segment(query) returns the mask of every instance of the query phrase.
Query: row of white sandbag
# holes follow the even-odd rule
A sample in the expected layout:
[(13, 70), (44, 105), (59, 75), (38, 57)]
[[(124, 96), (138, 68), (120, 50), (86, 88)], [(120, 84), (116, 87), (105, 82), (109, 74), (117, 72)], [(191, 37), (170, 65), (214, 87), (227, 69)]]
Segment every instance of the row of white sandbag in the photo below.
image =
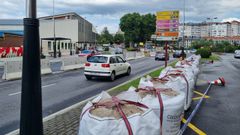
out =
[[(91, 102), (88, 103), (83, 109), (80, 121), (79, 134), (82, 135), (111, 135), (109, 134), (123, 135), (127, 134), (142, 135), (148, 134), (153, 135), (162, 133), (164, 135), (173, 135), (177, 134), (180, 128), (181, 118), (184, 111), (184, 105), (186, 107), (186, 91), (187, 87), (186, 83), (190, 82), (188, 87), (193, 85), (192, 81), (193, 75), (189, 73), (190, 68), (184, 67), (179, 67), (179, 69), (175, 69), (168, 67), (165, 71), (164, 70), (158, 78), (150, 78), (149, 76), (146, 78), (141, 78), (138, 89), (132, 87), (126, 92), (124, 92), (113, 98), (111, 96), (104, 92)], [(137, 106), (137, 103), (141, 103), (144, 105), (148, 106), (148, 108), (141, 106)], [(129, 104), (128, 100), (135, 103), (136, 104)], [(197, 59), (192, 59), (191, 58), (192, 62), (197, 61)], [(121, 112), (121, 109), (125, 116), (125, 120)], [(182, 62), (180, 66), (185, 66)], [(169, 71), (172, 70), (177, 70), (175, 71)]]
[[(145, 134), (154, 135), (176, 135), (180, 128), (181, 119), (183, 114), (183, 105), (185, 97), (184, 93), (180, 92), (173, 91), (172, 89), (164, 89), (162, 88), (157, 90), (150, 91), (152, 87), (142, 89), (138, 89), (131, 87), (128, 91), (120, 93), (117, 97), (111, 97), (107, 92), (103, 92), (96, 98), (91, 102), (89, 102), (84, 108), (80, 120), (79, 135), (147, 135)], [(126, 118), (124, 121), (124, 116), (121, 115), (120, 107)], [(157, 94), (156, 96), (158, 90), (159, 92), (160, 102)], [(137, 105), (140, 104), (140, 106)]]
[(160, 78), (167, 78), (170, 80), (168, 81), (167, 81), (165, 85), (175, 90), (184, 92), (186, 97), (185, 100), (184, 106), (184, 110), (187, 110), (191, 105), (193, 93), (194, 86), (196, 82), (197, 78), (197, 76), (200, 70), (199, 69), (200, 55), (193, 55), (191, 56), (185, 60), (179, 61), (176, 63), (175, 68), (169, 67), (165, 68), (161, 73), (159, 77)]

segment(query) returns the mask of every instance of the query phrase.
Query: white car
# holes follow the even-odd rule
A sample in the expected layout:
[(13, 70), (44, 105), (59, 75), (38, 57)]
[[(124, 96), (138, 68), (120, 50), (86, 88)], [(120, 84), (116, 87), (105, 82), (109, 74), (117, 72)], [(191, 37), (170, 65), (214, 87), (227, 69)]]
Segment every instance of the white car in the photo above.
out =
[(119, 56), (113, 55), (95, 55), (91, 57), (90, 57), (86, 63), (85, 64), (84, 74), (87, 80), (93, 79), (91, 78), (94, 77), (106, 77), (112, 81), (115, 80), (115, 77), (122, 74), (130, 75), (131, 71), (131, 65), (124, 60)]

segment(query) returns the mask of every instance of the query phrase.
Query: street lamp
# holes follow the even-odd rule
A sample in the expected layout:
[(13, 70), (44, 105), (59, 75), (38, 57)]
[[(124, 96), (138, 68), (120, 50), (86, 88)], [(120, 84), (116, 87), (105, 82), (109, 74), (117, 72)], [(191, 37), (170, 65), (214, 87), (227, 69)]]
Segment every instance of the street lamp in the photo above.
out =
[(85, 33), (86, 35), (85, 30), (85, 21), (86, 17), (83, 17), (84, 23), (84, 27), (83, 25), (84, 29), (83, 33), (84, 37), (84, 42), (83, 40), (84, 44), (84, 49), (85, 47), (85, 41), (86, 43), (85, 38)]
[(56, 58), (57, 54), (56, 53), (57, 49), (56, 48), (57, 44), (56, 46), (56, 40), (55, 36), (56, 38), (55, 31), (55, 16), (54, 18), (55, 11), (54, 13), (55, 9), (55, 0), (53, 0), (53, 32), (54, 40), (53, 44), (54, 54), (54, 58)]
[(185, 0), (183, 0), (183, 36), (182, 41), (183, 39), (183, 45), (181, 49), (182, 50), (181, 55), (184, 60), (185, 57), (184, 49), (185, 45), (185, 16), (186, 8), (186, 4)]
[(22, 89), (21, 100), (20, 123), (20, 135), (43, 135), (42, 111), (42, 103), (41, 82), (40, 53), (39, 48), (40, 50), (39, 39), (39, 21), (37, 18), (37, 12), (36, 10), (37, 0), (27, 0), (27, 18), (24, 18), (24, 51), (23, 55), (22, 74), (22, 83), (21, 85)]
[(94, 33), (95, 37), (95, 41), (94, 39), (95, 43), (95, 47), (96, 46), (96, 42), (98, 41), (96, 41), (97, 29), (98, 26), (95, 26), (95, 35)]

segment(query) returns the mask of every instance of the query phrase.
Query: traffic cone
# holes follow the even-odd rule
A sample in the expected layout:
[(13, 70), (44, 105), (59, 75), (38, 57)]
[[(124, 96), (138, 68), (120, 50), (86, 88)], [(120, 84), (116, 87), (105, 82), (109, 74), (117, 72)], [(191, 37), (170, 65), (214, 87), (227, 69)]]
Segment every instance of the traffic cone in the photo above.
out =
[(211, 84), (221, 86), (225, 86), (225, 79), (222, 77), (220, 77), (216, 80), (212, 81), (208, 81), (208, 84)]

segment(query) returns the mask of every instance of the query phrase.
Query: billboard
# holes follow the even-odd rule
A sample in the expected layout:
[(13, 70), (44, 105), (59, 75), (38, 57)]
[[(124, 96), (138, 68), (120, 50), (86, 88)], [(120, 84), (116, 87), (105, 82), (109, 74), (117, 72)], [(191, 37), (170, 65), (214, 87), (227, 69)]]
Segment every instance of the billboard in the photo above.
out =
[(170, 39), (178, 37), (179, 27), (179, 11), (161, 11), (156, 13), (156, 32), (157, 36), (166, 37), (170, 37), (172, 38), (168, 38), (166, 39)]

